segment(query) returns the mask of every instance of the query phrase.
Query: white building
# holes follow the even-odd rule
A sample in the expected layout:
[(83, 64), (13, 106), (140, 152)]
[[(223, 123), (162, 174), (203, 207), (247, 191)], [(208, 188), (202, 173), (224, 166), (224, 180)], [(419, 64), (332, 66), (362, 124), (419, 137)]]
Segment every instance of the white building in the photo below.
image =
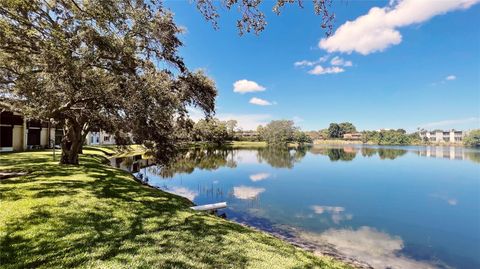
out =
[(51, 123), (25, 119), (21, 114), (9, 111), (0, 111), (0, 152), (19, 151), (32, 149), (49, 148), (53, 147), (53, 144), (58, 145), (63, 137), (63, 129), (56, 129)]
[[(36, 120), (28, 120), (20, 113), (8, 111), (0, 111), (0, 152), (22, 151), (34, 149), (52, 148), (54, 144), (59, 146), (64, 134), (63, 129), (57, 128), (49, 122), (44, 122)], [(115, 144), (115, 139), (113, 135), (101, 130), (87, 133), (85, 144), (90, 145), (111, 145)]]
[(99, 131), (92, 131), (87, 134), (85, 144), (88, 145), (114, 145), (115, 143), (115, 139), (113, 135), (102, 130), (97, 130)]
[(422, 131), (419, 133), (422, 140), (428, 140), (429, 142), (436, 143), (461, 143), (466, 135), (467, 133), (463, 131), (452, 130), (448, 131), (437, 130), (435, 131)]

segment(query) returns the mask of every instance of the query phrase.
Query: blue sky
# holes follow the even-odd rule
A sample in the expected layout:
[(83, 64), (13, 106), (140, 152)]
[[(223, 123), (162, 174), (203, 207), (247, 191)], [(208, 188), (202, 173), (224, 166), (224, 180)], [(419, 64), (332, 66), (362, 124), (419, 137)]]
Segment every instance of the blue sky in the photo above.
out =
[[(189, 1), (174, 1), (165, 3), (175, 14), (175, 21), (187, 29), (181, 38), (185, 45), (180, 51), (190, 69), (203, 69), (215, 80), (219, 94), (217, 100), (217, 116), (222, 119), (236, 118), (244, 129), (250, 129), (274, 119), (292, 119), (304, 130), (316, 130), (328, 127), (329, 122), (353, 122), (358, 129), (403, 128), (412, 131), (419, 127), (430, 129), (463, 129), (480, 128), (480, 31), (479, 27), (480, 7), (478, 0), (440, 1), (430, 1), (403, 0), (391, 3), (387, 1), (334, 1), (332, 8), (336, 15), (334, 34), (327, 39), (321, 27), (321, 17), (314, 15), (311, 4), (306, 1), (304, 10), (294, 5), (285, 8), (279, 17), (270, 11), (274, 3), (266, 0), (263, 6), (269, 24), (260, 35), (248, 34), (240, 37), (235, 26), (239, 14), (236, 10), (222, 11), (219, 21), (220, 30), (214, 30)], [(193, 110), (192, 117), (198, 117), (197, 112)]]

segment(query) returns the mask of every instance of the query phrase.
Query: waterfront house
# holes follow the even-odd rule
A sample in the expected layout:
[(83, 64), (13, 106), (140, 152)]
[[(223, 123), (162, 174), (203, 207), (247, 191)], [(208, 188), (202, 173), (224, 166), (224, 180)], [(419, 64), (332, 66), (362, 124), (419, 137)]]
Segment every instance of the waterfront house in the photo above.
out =
[(354, 133), (346, 133), (343, 135), (343, 139), (346, 140), (361, 140), (362, 138), (362, 133), (356, 132)]
[(453, 129), (449, 131), (438, 130), (430, 131), (420, 131), (419, 134), (422, 139), (422, 140), (431, 142), (432, 143), (460, 143), (464, 140), (463, 139), (467, 134), (467, 132), (463, 131), (453, 130)]

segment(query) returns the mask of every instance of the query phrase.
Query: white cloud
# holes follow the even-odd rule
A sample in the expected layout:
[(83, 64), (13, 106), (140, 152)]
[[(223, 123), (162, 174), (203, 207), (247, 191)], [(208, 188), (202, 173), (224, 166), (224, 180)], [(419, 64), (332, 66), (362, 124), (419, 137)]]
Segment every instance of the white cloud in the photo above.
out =
[(233, 194), (236, 198), (244, 200), (253, 199), (257, 198), (259, 194), (265, 191), (265, 189), (263, 188), (258, 188), (243, 186), (238, 186), (240, 187), (235, 187), (233, 188), (234, 190)]
[(266, 125), (272, 118), (272, 116), (268, 114), (223, 114), (221, 113), (216, 115), (216, 117), (223, 121), (232, 120), (237, 120), (237, 126), (243, 130), (256, 130), (256, 128), (260, 125)]
[(253, 174), (249, 176), (250, 180), (254, 182), (264, 180), (270, 177), (271, 175), (268, 173), (256, 173), (258, 174)]
[(390, 1), (389, 5), (383, 8), (375, 7), (371, 8), (368, 13), (359, 17), (352, 21), (347, 21), (337, 29), (333, 35), (327, 38), (322, 38), (319, 43), (319, 47), (331, 53), (336, 52), (348, 53), (357, 52), (364, 55), (385, 50), (387, 48), (394, 45), (398, 45), (402, 40), (402, 35), (397, 29), (402, 27), (427, 21), (433, 17), (439, 15), (455, 10), (462, 9), (467, 9), (480, 1), (480, 0), (459, 0), (455, 1), (451, 0), (437, 1), (413, 0), (401, 0), (397, 1)]
[(456, 76), (454, 75), (450, 75), (446, 77), (445, 80), (455, 80), (456, 78)]
[(343, 59), (337, 56), (335, 56), (330, 62), (332, 65), (337, 66), (342, 66), (349, 67), (353, 65), (354, 64), (350, 61), (346, 61)]
[(322, 63), (327, 61), (330, 56), (328, 55), (326, 55), (321, 57), (317, 60), (313, 61), (304, 60), (295, 62), (294, 65), (294, 66), (298, 67), (309, 66), (313, 66), (319, 63)]
[(410, 268), (427, 269), (441, 267), (436, 264), (432, 264), (425, 261), (417, 261), (401, 254), (401, 251), (404, 247), (404, 241), (398, 236), (392, 236), (386, 233), (378, 231), (374, 228), (363, 226), (357, 230), (345, 229), (330, 229), (320, 234), (303, 232), (299, 235), (305, 240), (316, 243), (320, 245), (333, 245), (335, 249), (342, 254), (368, 263), (374, 268)]
[(480, 127), (480, 118), (476, 117), (469, 117), (471, 118), (459, 119), (445, 120), (441, 121), (425, 123), (420, 125), (420, 127), (427, 129), (432, 128), (446, 128), (444, 129), (457, 128), (461, 125), (474, 124), (477, 126), (475, 127)]
[(250, 99), (249, 103), (251, 104), (263, 106), (267, 106), (272, 105), (272, 103), (266, 100), (260, 98), (254, 97)]
[(241, 93), (255, 92), (264, 91), (266, 88), (260, 85), (254, 81), (250, 81), (245, 79), (241, 80), (236, 81), (233, 85), (234, 87), (234, 92)]
[(314, 75), (333, 74), (340, 73), (345, 71), (343, 68), (335, 66), (331, 67), (327, 67), (325, 68), (320, 65), (318, 65), (313, 68), (313, 69), (308, 71), (308, 73)]

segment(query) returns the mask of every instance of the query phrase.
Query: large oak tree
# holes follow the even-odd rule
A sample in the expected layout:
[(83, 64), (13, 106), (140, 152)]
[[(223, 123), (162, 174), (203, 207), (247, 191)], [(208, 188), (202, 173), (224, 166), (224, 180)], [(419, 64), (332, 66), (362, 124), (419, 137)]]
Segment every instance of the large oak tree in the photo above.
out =
[[(182, 44), (178, 36), (183, 30), (174, 23), (172, 13), (164, 7), (162, 1), (153, 0), (0, 0), (0, 104), (22, 112), (26, 117), (50, 121), (64, 129), (61, 164), (78, 164), (78, 154), (87, 133), (94, 128), (101, 128), (116, 135), (118, 141), (126, 141), (127, 134), (137, 143), (143, 143), (156, 152), (157, 162), (166, 162), (175, 151), (175, 142), (180, 129), (188, 127), (191, 123), (188, 118), (187, 107), (196, 105), (208, 115), (213, 114), (216, 92), (214, 82), (200, 71), (195, 72), (189, 71), (177, 51)], [(194, 1), (201, 14), (216, 25), (218, 3), (229, 9), (237, 5), (242, 15), (237, 24), (240, 32), (261, 32), (266, 24), (259, 6), (262, 0), (226, 0), (218, 2), (211, 0)], [(322, 15), (323, 26), (328, 27), (333, 17), (326, 10), (327, 0), (314, 0), (315, 12)], [(297, 2), (300, 6), (302, 1), (288, 0), (276, 0), (273, 10), (278, 13), (285, 4)]]
[(187, 69), (181, 57), (177, 56), (177, 50), (182, 44), (177, 36), (182, 30), (175, 25), (171, 13), (159, 3), (127, 0), (80, 1), (67, 0), (36, 1), (1, 1), (0, 10), (0, 90), (3, 103), (21, 111), (27, 117), (53, 121), (64, 128), (61, 164), (77, 164), (79, 153), (86, 135), (91, 129), (100, 127), (119, 136), (129, 133), (136, 142), (144, 143), (157, 150), (157, 158), (160, 162), (168, 159), (170, 153), (174, 151), (175, 129), (180, 128), (187, 117), (187, 105), (198, 106), (207, 114), (214, 112), (215, 84), (201, 72), (192, 72)]

